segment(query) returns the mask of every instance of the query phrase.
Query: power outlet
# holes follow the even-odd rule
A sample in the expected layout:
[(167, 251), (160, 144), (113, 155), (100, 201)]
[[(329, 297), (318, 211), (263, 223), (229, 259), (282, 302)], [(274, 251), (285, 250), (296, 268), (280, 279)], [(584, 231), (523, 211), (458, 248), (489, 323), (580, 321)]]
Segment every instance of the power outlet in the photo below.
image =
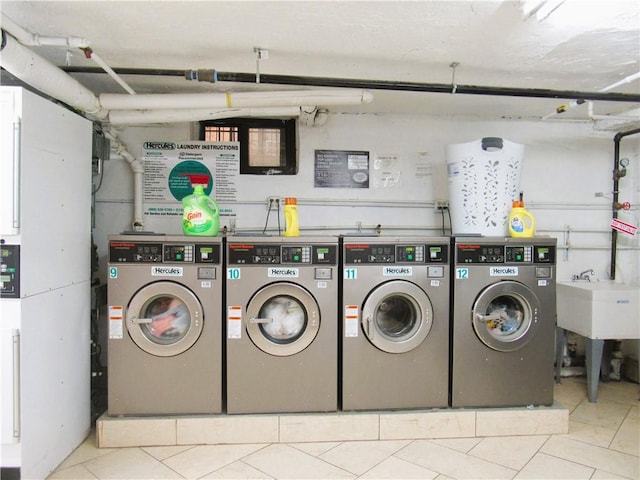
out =
[(435, 200), (434, 205), (434, 210), (437, 212), (441, 212), (447, 210), (449, 207), (449, 202), (446, 200)]
[(275, 197), (269, 196), (271, 197), (267, 197), (267, 199), (266, 203), (267, 209), (278, 209), (282, 204), (282, 199), (279, 197)]

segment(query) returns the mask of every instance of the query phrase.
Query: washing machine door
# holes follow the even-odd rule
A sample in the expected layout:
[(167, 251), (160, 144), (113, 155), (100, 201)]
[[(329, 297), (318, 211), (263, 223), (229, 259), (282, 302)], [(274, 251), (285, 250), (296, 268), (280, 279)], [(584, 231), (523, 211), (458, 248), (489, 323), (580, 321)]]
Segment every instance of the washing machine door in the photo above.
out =
[(184, 352), (193, 346), (202, 333), (203, 325), (203, 312), (201, 304), (193, 292), (184, 286), (173, 282), (160, 281), (145, 286), (134, 295), (128, 305), (126, 316), (126, 327), (131, 338), (138, 347), (150, 354), (163, 357), (174, 356)]
[(320, 310), (317, 302), (310, 292), (301, 286), (293, 283), (285, 282), (279, 282), (268, 285), (257, 291), (248, 303), (246, 327), (248, 336), (257, 347), (266, 353), (277, 356), (287, 356), (294, 355), (302, 351), (312, 343), (318, 333), (320, 325)]
[(427, 294), (415, 284), (402, 280), (393, 280), (375, 287), (366, 299), (362, 309), (362, 317), (361, 322), (364, 333), (372, 344), (381, 350), (388, 353), (403, 353), (414, 349), (426, 339), (432, 327), (433, 311), (431, 302)]
[(496, 351), (511, 352), (522, 348), (535, 337), (539, 324), (540, 303), (535, 294), (524, 284), (514, 281), (505, 280), (491, 285), (484, 289), (477, 298), (472, 308), (472, 324), (477, 337), (488, 347)]

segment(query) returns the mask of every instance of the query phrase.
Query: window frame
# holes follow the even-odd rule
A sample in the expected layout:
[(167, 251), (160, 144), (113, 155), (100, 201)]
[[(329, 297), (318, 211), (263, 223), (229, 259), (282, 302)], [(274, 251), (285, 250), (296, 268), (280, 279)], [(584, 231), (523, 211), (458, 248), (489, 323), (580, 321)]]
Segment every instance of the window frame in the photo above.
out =
[[(207, 127), (233, 127), (238, 129), (238, 141), (240, 145), (240, 174), (261, 175), (296, 175), (298, 171), (296, 118), (284, 119), (242, 118), (229, 118), (227, 119), (206, 120), (200, 122), (200, 139), (205, 141), (205, 134)], [(265, 166), (250, 166), (249, 155), (249, 130), (255, 128), (272, 130), (276, 129), (280, 131), (280, 141), (284, 143), (284, 149), (281, 149), (281, 167)]]

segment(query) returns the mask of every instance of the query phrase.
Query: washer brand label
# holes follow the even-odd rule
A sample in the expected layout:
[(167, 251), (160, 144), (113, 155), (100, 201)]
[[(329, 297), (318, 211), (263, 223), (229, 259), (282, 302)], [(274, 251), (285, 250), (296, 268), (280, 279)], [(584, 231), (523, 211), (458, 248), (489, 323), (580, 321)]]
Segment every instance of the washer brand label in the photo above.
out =
[(183, 277), (183, 267), (174, 267), (156, 266), (152, 266), (151, 269), (151, 276), (162, 276), (179, 277)]
[(272, 267), (268, 269), (268, 277), (283, 278), (296, 278), (299, 276), (299, 272), (297, 268), (277, 267)]
[(404, 267), (398, 266), (394, 267), (388, 266), (383, 268), (383, 276), (412, 276), (413, 272), (412, 271), (412, 267)]
[(490, 270), (490, 276), (517, 276), (518, 274), (518, 267), (491, 267)]

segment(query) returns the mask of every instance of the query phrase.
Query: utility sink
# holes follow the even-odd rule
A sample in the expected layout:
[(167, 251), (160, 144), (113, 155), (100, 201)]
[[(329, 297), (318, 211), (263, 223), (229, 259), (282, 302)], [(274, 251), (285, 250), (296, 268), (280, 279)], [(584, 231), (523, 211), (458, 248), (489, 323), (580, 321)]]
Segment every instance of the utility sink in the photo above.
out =
[(617, 283), (613, 281), (570, 281), (566, 282), (557, 282), (557, 326), (591, 339), (640, 339), (640, 285), (632, 285)]

